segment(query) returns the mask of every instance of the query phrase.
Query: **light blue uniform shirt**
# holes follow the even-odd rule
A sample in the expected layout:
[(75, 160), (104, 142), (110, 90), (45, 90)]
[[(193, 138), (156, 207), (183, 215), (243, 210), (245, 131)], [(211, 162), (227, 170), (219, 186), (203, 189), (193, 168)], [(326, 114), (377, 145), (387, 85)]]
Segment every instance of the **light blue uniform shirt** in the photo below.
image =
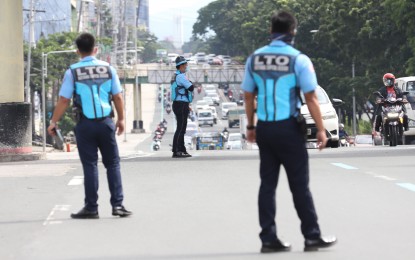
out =
[[(258, 90), (258, 100), (257, 115), (259, 120), (264, 121), (278, 121), (287, 119), (297, 114), (297, 110), (301, 105), (295, 91), (295, 87), (298, 86), (304, 94), (314, 91), (318, 84), (313, 65), (309, 57), (301, 53), (290, 45), (280, 40), (275, 40), (269, 45), (263, 47), (257, 50), (247, 59), (244, 79), (241, 87), (244, 91), (252, 93)], [(274, 61), (278, 55), (285, 56), (292, 60), (289, 62), (294, 62), (294, 66), (291, 69), (292, 64), (285, 64), (286, 59), (281, 59)], [(252, 67), (254, 62), (257, 66), (256, 59), (253, 63), (253, 58), (257, 59), (261, 62), (259, 66), (260, 69), (256, 71)], [(275, 55), (274, 59), (265, 60), (269, 57), (272, 57)], [(272, 69), (267, 70), (268, 63)], [(262, 55), (262, 57), (258, 59), (258, 55)], [(286, 71), (284, 71), (284, 65), (286, 65)]]
[[(59, 94), (61, 96), (68, 99), (71, 99), (74, 93), (74, 78), (70, 69), (68, 69), (65, 73), (62, 85)], [(112, 82), (111, 95), (115, 95), (122, 92), (120, 81), (115, 69), (111, 66), (110, 66), (112, 77)], [(97, 59), (93, 56), (87, 56), (82, 59), (79, 63), (84, 63), (86, 64), (81, 64), (81, 66), (86, 65), (84, 66), (93, 65), (103, 65), (108, 66), (108, 63)]]
[[(177, 74), (176, 79), (177, 86), (181, 86), (186, 88), (187, 89), (192, 86), (192, 84), (187, 78), (185, 74), (180, 72), (181, 71), (177, 70), (176, 73)], [(189, 98), (185, 95), (184, 96), (185, 92), (184, 89), (180, 89), (178, 90), (179, 94), (184, 94), (182, 95), (177, 95), (174, 101), (178, 101), (189, 102)]]

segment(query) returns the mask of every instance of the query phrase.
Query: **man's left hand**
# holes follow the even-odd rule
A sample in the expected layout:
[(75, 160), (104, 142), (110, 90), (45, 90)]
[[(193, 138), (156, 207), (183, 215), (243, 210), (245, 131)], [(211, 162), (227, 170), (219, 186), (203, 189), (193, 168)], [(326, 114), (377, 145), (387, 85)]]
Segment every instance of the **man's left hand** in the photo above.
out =
[(122, 134), (123, 133), (125, 128), (125, 124), (124, 120), (117, 120), (116, 126), (117, 134), (118, 136)]

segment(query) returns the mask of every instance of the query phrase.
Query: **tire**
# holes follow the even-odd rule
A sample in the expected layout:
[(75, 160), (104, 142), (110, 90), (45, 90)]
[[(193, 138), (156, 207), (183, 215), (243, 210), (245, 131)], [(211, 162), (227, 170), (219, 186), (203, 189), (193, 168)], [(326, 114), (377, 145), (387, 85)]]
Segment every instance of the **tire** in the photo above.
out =
[(398, 142), (398, 135), (399, 137), (398, 129), (396, 125), (392, 125), (391, 127), (390, 125), (390, 146), (397, 146)]
[(331, 142), (329, 144), (331, 148), (338, 148), (339, 146), (339, 141), (330, 140), (329, 142)]

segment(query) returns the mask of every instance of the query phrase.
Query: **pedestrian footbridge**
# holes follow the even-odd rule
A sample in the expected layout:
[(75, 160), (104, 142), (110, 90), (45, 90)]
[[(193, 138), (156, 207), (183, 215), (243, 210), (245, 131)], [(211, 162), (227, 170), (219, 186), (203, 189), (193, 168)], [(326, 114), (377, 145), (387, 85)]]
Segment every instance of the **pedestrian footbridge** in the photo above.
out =
[[(174, 66), (155, 64), (141, 64), (125, 69), (121, 68), (117, 69), (121, 82), (127, 84), (170, 84), (176, 68)], [(240, 84), (243, 79), (245, 69), (243, 65), (223, 66), (206, 66), (206, 64), (202, 66), (190, 66), (189, 70), (186, 74), (189, 80), (195, 83), (212, 84), (228, 83), (229, 84)]]

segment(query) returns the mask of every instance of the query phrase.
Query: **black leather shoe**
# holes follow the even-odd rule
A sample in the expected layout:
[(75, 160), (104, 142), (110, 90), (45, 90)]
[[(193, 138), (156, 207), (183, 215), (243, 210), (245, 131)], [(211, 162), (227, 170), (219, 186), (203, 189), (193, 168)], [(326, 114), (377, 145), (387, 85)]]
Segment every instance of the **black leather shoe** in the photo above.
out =
[(276, 240), (278, 241), (264, 243), (262, 244), (261, 253), (269, 253), (278, 252), (289, 251), (291, 250), (291, 246), (289, 243), (285, 243), (278, 239)]
[(131, 211), (126, 210), (124, 206), (117, 206), (119, 207), (114, 207), (112, 210), (112, 215), (114, 216), (127, 217), (133, 214)]
[(98, 219), (99, 217), (98, 211), (90, 211), (85, 208), (83, 208), (77, 213), (73, 213), (71, 214), (71, 218), (76, 219)]
[(175, 152), (177, 153), (173, 153), (172, 158), (186, 158), (191, 157), (190, 155), (186, 153), (186, 154), (182, 152)]
[(337, 243), (337, 241), (336, 237), (319, 237), (321, 238), (313, 239), (306, 239), (305, 242), (305, 246), (304, 251), (316, 251), (320, 248), (326, 248), (332, 246)]
[(192, 155), (191, 155), (186, 152), (182, 152), (182, 154), (186, 157), (192, 157)]

